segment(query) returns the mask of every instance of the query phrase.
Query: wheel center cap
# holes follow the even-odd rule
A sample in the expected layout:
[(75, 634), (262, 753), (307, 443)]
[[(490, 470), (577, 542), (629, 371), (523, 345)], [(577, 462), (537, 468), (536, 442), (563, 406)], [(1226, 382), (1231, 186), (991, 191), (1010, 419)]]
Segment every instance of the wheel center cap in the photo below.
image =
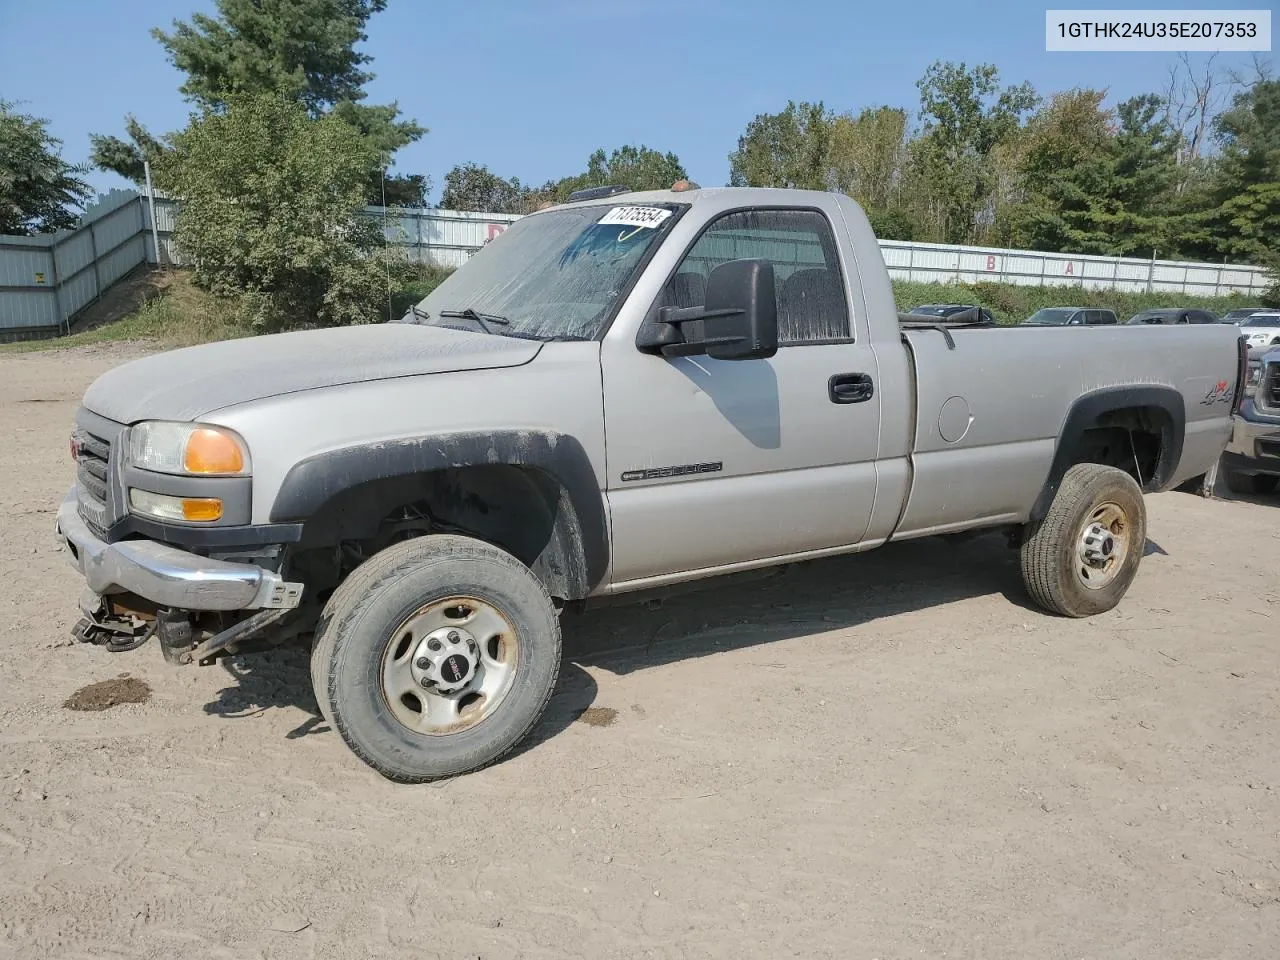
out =
[(479, 648), (474, 638), (466, 631), (455, 628), (436, 630), (422, 640), (413, 655), (412, 672), (417, 683), (425, 689), (445, 693), (455, 692), (466, 686), (475, 677), (479, 656)]
[(464, 681), (471, 671), (471, 665), (467, 658), (460, 654), (453, 654), (440, 661), (440, 673), (443, 680), (449, 684), (456, 684)]

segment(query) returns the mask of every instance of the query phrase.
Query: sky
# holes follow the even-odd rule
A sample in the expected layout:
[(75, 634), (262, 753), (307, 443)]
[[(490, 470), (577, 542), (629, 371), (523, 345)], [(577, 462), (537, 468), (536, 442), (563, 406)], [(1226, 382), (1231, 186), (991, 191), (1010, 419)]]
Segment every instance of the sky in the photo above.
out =
[[(935, 59), (993, 63), (1005, 84), (1029, 80), (1041, 94), (1078, 86), (1105, 88), (1111, 103), (1164, 87), (1174, 53), (1045, 53), (1045, 5), (1022, 2), (957, 3), (953, 0), (861, 3), (837, 0), (471, 0), (450, 3), (391, 0), (386, 11), (371, 18), (364, 50), (373, 57), (368, 103), (393, 102), (431, 132), (396, 156), (397, 172), (429, 174), (436, 200), (447, 170), (469, 160), (530, 184), (581, 172), (591, 151), (635, 142), (678, 154), (692, 178), (707, 187), (728, 181), (728, 156), (747, 123), (758, 113), (778, 111), (790, 100), (819, 100), (840, 111), (886, 104), (917, 110), (916, 81)], [(183, 78), (149, 32), (198, 11), (213, 13), (214, 0), (0, 0), (0, 96), (49, 121), (69, 162), (87, 160), (90, 132), (122, 134), (124, 114), (133, 113), (156, 135), (182, 127), (191, 108), (178, 91)], [(1253, 54), (1221, 54), (1215, 65), (1249, 72)], [(93, 170), (86, 178), (98, 190), (127, 185), (115, 175)], [(1200, 0), (1197, 9), (1267, 7), (1272, 3), (1214, 4)]]

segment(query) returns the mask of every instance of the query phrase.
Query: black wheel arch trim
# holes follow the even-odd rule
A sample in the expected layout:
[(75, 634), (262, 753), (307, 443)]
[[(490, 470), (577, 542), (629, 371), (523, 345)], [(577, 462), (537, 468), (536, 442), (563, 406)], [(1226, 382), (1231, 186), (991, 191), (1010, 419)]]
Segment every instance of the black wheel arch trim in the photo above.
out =
[(1073, 456), (1086, 430), (1098, 425), (1101, 419), (1108, 414), (1132, 409), (1151, 408), (1161, 410), (1167, 418), (1161, 427), (1160, 457), (1152, 477), (1143, 479), (1143, 492), (1154, 492), (1165, 488), (1173, 478), (1181, 458), (1186, 426), (1185, 404), (1182, 395), (1172, 387), (1157, 385), (1106, 388), (1081, 396), (1070, 408), (1059, 436), (1049, 474), (1032, 509), (1030, 520), (1035, 523), (1045, 516), (1063, 478), (1074, 462)]
[(573, 436), (543, 431), (502, 431), (453, 433), (354, 445), (312, 456), (294, 465), (285, 476), (270, 512), (271, 523), (304, 523), (336, 495), (364, 483), (449, 469), (498, 465), (530, 468), (541, 472), (562, 486), (575, 513), (578, 529), (567, 533), (570, 539), (581, 543), (583, 582), (573, 586), (571, 599), (580, 599), (602, 582), (608, 569), (610, 548), (604, 501), (597, 475), (582, 444)]

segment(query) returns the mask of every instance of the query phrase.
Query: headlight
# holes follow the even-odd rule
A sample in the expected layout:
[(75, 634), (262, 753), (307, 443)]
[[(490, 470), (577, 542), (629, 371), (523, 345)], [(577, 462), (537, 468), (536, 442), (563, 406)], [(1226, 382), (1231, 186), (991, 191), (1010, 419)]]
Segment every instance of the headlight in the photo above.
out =
[(244, 476), (250, 473), (251, 466), (247, 446), (237, 434), (224, 428), (200, 424), (151, 421), (141, 423), (131, 428), (129, 435), (129, 458), (132, 465), (142, 469), (168, 474), (210, 476)]
[(1253, 361), (1248, 363), (1244, 392), (1245, 397), (1251, 397), (1255, 395), (1261, 376), (1261, 361)]

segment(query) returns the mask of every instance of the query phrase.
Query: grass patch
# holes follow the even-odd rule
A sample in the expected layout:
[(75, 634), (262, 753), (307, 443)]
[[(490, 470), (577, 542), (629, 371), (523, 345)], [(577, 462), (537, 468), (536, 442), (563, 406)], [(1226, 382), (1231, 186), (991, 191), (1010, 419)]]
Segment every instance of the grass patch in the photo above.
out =
[(254, 331), (237, 320), (235, 305), (196, 288), (184, 271), (169, 271), (139, 308), (121, 319), (109, 320), (67, 336), (51, 339), (27, 341), (0, 346), (0, 353), (18, 353), (106, 343), (133, 341), (152, 341), (167, 347), (178, 347), (251, 335)]
[(931, 284), (901, 281), (893, 281), (895, 299), (901, 311), (927, 303), (951, 303), (974, 304), (986, 307), (1001, 324), (1018, 324), (1040, 308), (1059, 306), (1091, 307), (1114, 310), (1122, 324), (1135, 314), (1147, 309), (1181, 307), (1194, 307), (1220, 314), (1231, 309), (1258, 305), (1260, 295), (1249, 297), (1243, 294), (1207, 298), (1164, 292), (1140, 293), (1112, 290), (1090, 290), (1064, 286), (1026, 286), (988, 283), (968, 284)]

